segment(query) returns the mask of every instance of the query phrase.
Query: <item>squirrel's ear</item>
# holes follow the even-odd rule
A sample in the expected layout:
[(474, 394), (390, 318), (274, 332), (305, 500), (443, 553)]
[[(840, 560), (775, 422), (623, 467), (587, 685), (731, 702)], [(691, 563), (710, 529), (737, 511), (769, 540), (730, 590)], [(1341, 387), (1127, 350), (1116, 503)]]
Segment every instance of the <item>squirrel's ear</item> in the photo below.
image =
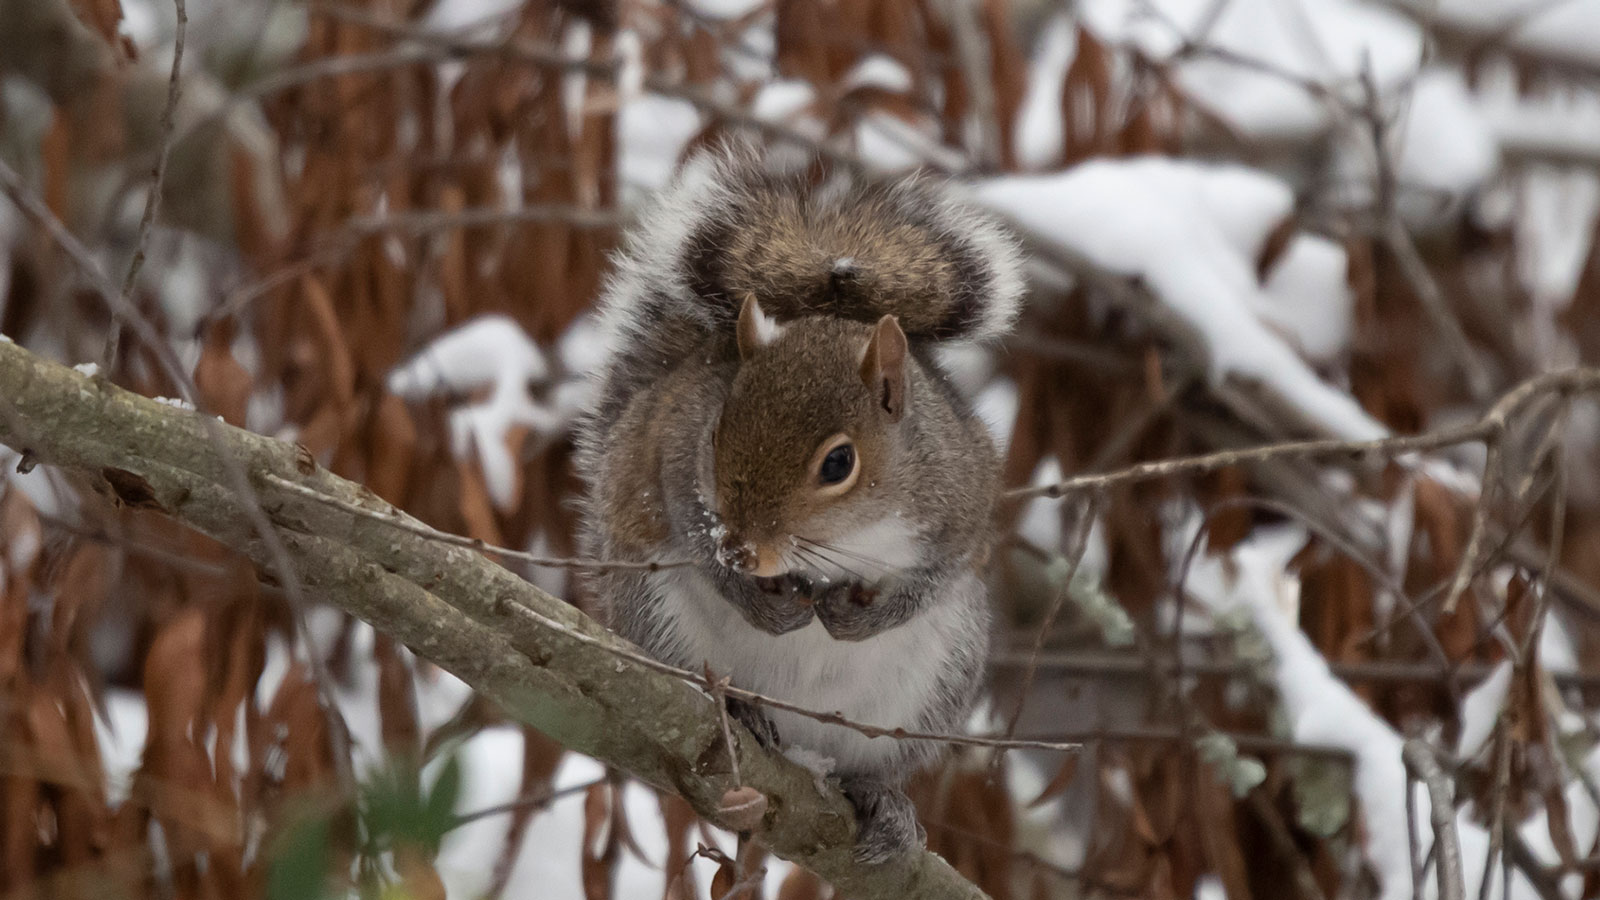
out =
[(893, 423), (902, 417), (907, 398), (906, 359), (908, 350), (907, 340), (894, 315), (885, 315), (879, 320), (868, 343), (861, 365), (861, 378)]
[(769, 344), (781, 334), (782, 328), (775, 320), (764, 313), (754, 295), (750, 294), (746, 298), (741, 308), (736, 329), (737, 344), (741, 359), (748, 359), (761, 348)]

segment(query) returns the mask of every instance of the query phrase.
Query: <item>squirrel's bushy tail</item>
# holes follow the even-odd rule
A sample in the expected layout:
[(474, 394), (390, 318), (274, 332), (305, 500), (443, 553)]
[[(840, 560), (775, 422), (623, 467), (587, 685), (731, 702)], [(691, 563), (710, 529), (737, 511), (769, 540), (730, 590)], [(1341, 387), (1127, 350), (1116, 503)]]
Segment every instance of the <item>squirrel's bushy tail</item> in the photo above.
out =
[(748, 149), (723, 147), (698, 153), (647, 214), (621, 258), (606, 302), (612, 323), (640, 339), (692, 323), (700, 330), (731, 328), (744, 298), (753, 294), (769, 314), (781, 320), (807, 315), (827, 315), (870, 322), (893, 313), (908, 336), (944, 341), (977, 340), (1006, 334), (1017, 315), (1024, 287), (1018, 245), (995, 220), (959, 199), (949, 186), (924, 179), (905, 179), (892, 184), (837, 175), (817, 179), (803, 167), (778, 170)]

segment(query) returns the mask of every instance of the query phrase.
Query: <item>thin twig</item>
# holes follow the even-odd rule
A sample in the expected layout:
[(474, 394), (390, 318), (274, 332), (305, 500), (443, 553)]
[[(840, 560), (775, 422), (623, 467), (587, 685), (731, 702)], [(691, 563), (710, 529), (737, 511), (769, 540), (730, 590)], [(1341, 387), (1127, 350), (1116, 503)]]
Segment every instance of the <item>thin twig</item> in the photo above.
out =
[(1411, 872), (1412, 894), (1414, 898), (1423, 898), (1424, 865), (1420, 848), (1415, 796), (1416, 775), (1407, 770), (1405, 784), (1405, 795), (1404, 799), (1407, 823), (1408, 851)]
[(1407, 739), (1403, 747), (1402, 757), (1408, 770), (1427, 785), (1430, 797), (1430, 820), (1434, 834), (1435, 864), (1439, 900), (1464, 900), (1461, 851), (1455, 817), (1452, 786), (1440, 766), (1433, 748), (1419, 739)]
[(727, 706), (727, 691), (731, 684), (731, 679), (727, 676), (717, 677), (707, 662), (704, 672), (704, 687), (712, 697), (717, 709), (726, 749), (730, 759), (733, 778), (736, 785), (744, 785), (732, 732)]
[(596, 779), (559, 789), (544, 787), (504, 803), (491, 806), (456, 815), (452, 818), (449, 826), (452, 830), (482, 819), (506, 813), (519, 811), (530, 807), (537, 811), (545, 809), (555, 801), (574, 794), (582, 793), (595, 786), (606, 783), (608, 775)]
[(392, 507), (386, 512), (352, 503), (271, 473), (262, 473), (261, 478), (276, 487), (329, 507), (437, 542), (469, 549), (541, 567), (554, 568), (576, 568), (594, 571), (615, 570), (655, 572), (694, 564), (689, 560), (635, 561), (603, 560), (568, 557), (547, 557), (486, 543), (481, 540), (445, 532), (409, 517)]
[(1491, 789), (1489, 816), (1489, 844), (1484, 859), (1478, 900), (1488, 900), (1492, 892), (1494, 866), (1496, 861), (1504, 857), (1504, 841), (1506, 833), (1506, 804), (1509, 791), (1511, 754), (1509, 726), (1505, 710), (1501, 709), (1493, 728), (1491, 748), (1491, 761), (1494, 767), (1494, 779)]
[(1230, 466), (1283, 458), (1359, 458), (1375, 454), (1388, 457), (1479, 441), (1487, 441), (1498, 435), (1509, 417), (1520, 411), (1532, 399), (1552, 393), (1563, 394), (1600, 390), (1600, 367), (1576, 367), (1534, 376), (1506, 393), (1477, 421), (1460, 426), (1418, 434), (1359, 441), (1320, 439), (1281, 442), (1249, 448), (1227, 450), (1165, 460), (1148, 461), (1110, 473), (1081, 475), (1050, 484), (1017, 489), (1007, 492), (1006, 498), (1050, 497), (1059, 498), (1075, 492), (1104, 489), (1117, 484), (1147, 481), (1183, 474), (1202, 474)]
[(1444, 339), (1445, 345), (1465, 377), (1469, 395), (1476, 401), (1486, 400), (1492, 390), (1492, 379), (1478, 352), (1471, 344), (1458, 318), (1447, 301), (1442, 290), (1418, 250), (1415, 242), (1398, 217), (1398, 213), (1391, 210), (1387, 221), (1380, 226), (1382, 243), (1390, 251), (1429, 319)]
[[(180, 74), (186, 41), (187, 17), (185, 0), (174, 0), (176, 20), (172, 59), (165, 105), (159, 120), (156, 158), (151, 171), (145, 203), (138, 229), (135, 248), (119, 293), (121, 307), (133, 306), (132, 296), (138, 275), (143, 266), (150, 233), (159, 208), (174, 124), (174, 117), (181, 90)], [(121, 311), (113, 307), (110, 326), (102, 356), (101, 369), (109, 378), (114, 375), (123, 327)]]
[(1018, 725), (1037, 671), (1036, 662), (1060, 612), (1071, 593), (1071, 587), (1085, 553), (1094, 524), (1098, 516), (1102, 498), (1096, 494), (1091, 496), (1080, 514), (1069, 554), (1065, 574), (1036, 632), (1028, 663), (1025, 667), (1015, 700), (1004, 731), (1005, 737), (1012, 737)]
[[(1133, 653), (1097, 650), (1042, 652), (1036, 662), (1039, 669), (1065, 677), (1145, 680), (1157, 675), (1167, 676), (1167, 671), (1151, 672), (1148, 661)], [(1342, 680), (1353, 683), (1384, 684), (1439, 684), (1444, 677), (1434, 663), (1393, 660), (1370, 660), (1366, 661), (1329, 661), (1330, 669)], [(1228, 658), (1185, 659), (1184, 671), (1191, 676), (1232, 678), (1248, 676), (1253, 670), (1249, 662)], [(1557, 686), (1567, 689), (1590, 690), (1600, 689), (1600, 673), (1570, 672), (1549, 672), (1550, 676)], [(991, 661), (993, 666), (1016, 669), (1029, 665), (1032, 630), (1027, 637), (1029, 644), (999, 651)], [(1454, 675), (1463, 689), (1479, 684), (1493, 672), (1494, 667), (1484, 663), (1464, 663), (1455, 667)]]
[(1442, 611), (1447, 615), (1453, 614), (1460, 597), (1469, 587), (1477, 570), (1478, 560), (1486, 534), (1490, 505), (1500, 478), (1501, 463), (1503, 455), (1503, 430), (1497, 433), (1497, 439), (1486, 439), (1486, 454), (1478, 499), (1473, 508), (1473, 515), (1467, 542), (1445, 595)]
[(347, 220), (342, 229), (358, 236), (388, 232), (423, 234), (449, 230), (504, 225), (558, 223), (577, 228), (601, 229), (623, 227), (633, 220), (631, 216), (617, 209), (589, 209), (568, 204), (532, 204), (509, 208), (478, 207), (455, 210), (409, 210), (369, 216), (354, 216)]

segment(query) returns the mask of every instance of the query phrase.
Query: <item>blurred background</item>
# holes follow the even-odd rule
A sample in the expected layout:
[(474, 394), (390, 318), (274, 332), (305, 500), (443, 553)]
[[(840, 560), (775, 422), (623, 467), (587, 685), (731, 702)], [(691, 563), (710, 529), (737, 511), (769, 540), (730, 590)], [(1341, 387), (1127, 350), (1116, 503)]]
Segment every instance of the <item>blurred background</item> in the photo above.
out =
[[(990, 576), (1001, 627), (977, 734), (1083, 743), (1081, 752), (961, 750), (912, 785), (932, 846), (994, 897), (1398, 898), (1435, 890), (1428, 790), (1407, 777), (1402, 741), (1428, 748), (1453, 787), (1466, 897), (1600, 897), (1600, 409), (1557, 375), (1495, 405), (1530, 377), (1600, 361), (1600, 2), (1585, 0), (186, 0), (0, 0), (0, 335), (154, 397), (178, 395), (147, 342), (123, 336), (100, 297), (109, 283), (147, 315), (199, 386), (205, 408), (233, 424), (302, 444), (322, 464), (441, 529), (547, 557), (574, 553), (570, 432), (607, 350), (589, 315), (621, 230), (693, 149), (737, 133), (875, 176), (920, 172), (950, 178), (1016, 227), (1029, 251), (1030, 299), (1015, 338), (942, 356), (1002, 447), (1007, 486), (1028, 489), (1095, 472), (1113, 477), (1006, 502)], [(325, 609), (296, 614), (240, 554), (0, 451), (0, 897), (685, 898), (727, 895), (733, 837), (698, 824), (690, 809), (527, 730), (370, 627)], [(1129, 465), (1312, 437), (1352, 441), (1452, 429), (1417, 452), (1275, 453), (1147, 477)], [(827, 898), (826, 885), (756, 853), (766, 898)], [(548, 592), (587, 605), (568, 569), (508, 562)], [(333, 720), (316, 703), (320, 680), (338, 703)]]

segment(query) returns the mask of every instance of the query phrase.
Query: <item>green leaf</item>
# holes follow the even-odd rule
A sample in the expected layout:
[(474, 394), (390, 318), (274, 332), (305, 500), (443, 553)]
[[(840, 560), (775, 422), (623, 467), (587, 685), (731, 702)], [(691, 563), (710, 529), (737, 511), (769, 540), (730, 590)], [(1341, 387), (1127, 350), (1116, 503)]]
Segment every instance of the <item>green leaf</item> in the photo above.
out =
[(330, 849), (330, 826), (327, 818), (319, 816), (304, 819), (293, 825), (281, 835), (274, 848), (269, 871), (266, 896), (268, 900), (313, 900), (327, 896), (327, 875), (331, 860)]
[(455, 826), (454, 810), (459, 797), (461, 782), (461, 767), (459, 757), (452, 755), (446, 759), (437, 778), (429, 789), (423, 822), (427, 830), (426, 846), (435, 853), (444, 835)]

